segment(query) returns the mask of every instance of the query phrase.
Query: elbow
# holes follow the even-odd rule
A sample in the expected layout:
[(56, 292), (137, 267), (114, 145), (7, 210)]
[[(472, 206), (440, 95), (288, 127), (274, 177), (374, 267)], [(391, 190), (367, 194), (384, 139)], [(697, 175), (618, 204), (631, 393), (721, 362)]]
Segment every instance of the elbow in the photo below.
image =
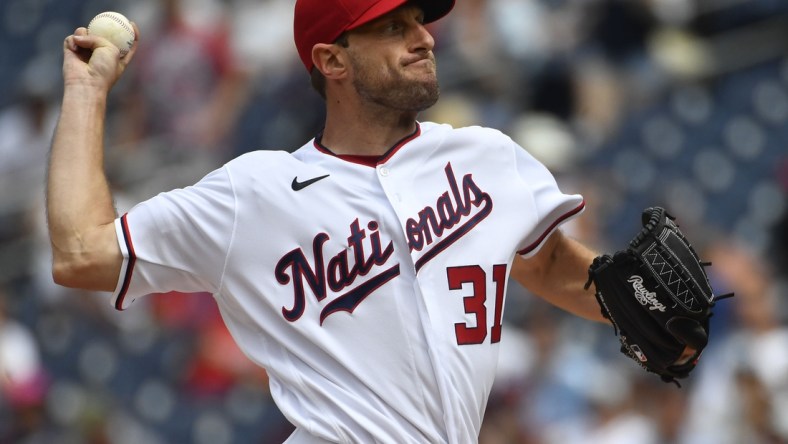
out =
[(71, 261), (70, 261), (55, 257), (52, 264), (52, 277), (54, 282), (58, 285), (70, 288), (83, 288), (83, 284), (80, 279), (80, 277), (85, 275), (85, 273), (80, 271), (80, 267)]
[(122, 265), (123, 259), (115, 237), (114, 226), (106, 225), (100, 230), (89, 231), (79, 237), (59, 238), (51, 242), (52, 260), (51, 274), (54, 282), (58, 285), (66, 287), (94, 291), (113, 291)]
[(54, 282), (58, 285), (69, 288), (79, 289), (93, 291), (112, 291), (112, 286), (108, 279), (103, 279), (100, 273), (97, 272), (101, 270), (100, 263), (84, 258), (76, 258), (72, 257), (67, 259), (54, 257), (52, 268), (52, 277)]
[(53, 258), (52, 267), (52, 279), (58, 285), (66, 287), (91, 291), (99, 291), (110, 292), (114, 291), (121, 265), (122, 260), (119, 255), (108, 258), (94, 255), (60, 255), (56, 253)]

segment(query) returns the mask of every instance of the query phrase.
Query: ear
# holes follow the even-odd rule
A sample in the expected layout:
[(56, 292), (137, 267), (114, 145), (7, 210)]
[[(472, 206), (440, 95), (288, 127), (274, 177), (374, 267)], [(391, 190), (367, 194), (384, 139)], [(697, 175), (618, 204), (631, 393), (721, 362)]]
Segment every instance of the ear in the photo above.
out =
[(347, 72), (347, 65), (344, 52), (338, 45), (332, 44), (316, 44), (312, 50), (312, 60), (314, 64), (314, 69), (318, 69), (326, 79), (337, 79), (343, 77)]

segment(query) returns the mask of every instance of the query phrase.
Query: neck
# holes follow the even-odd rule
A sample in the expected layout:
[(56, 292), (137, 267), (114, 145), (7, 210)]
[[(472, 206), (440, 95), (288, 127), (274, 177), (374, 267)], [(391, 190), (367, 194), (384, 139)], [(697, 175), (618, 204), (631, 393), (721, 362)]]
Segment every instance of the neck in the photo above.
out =
[(417, 112), (393, 110), (373, 104), (364, 104), (356, 103), (352, 106), (344, 106), (341, 100), (327, 102), (327, 115), (321, 143), (335, 154), (344, 155), (354, 155), (377, 156), (383, 155), (396, 143), (416, 130), (416, 122)]

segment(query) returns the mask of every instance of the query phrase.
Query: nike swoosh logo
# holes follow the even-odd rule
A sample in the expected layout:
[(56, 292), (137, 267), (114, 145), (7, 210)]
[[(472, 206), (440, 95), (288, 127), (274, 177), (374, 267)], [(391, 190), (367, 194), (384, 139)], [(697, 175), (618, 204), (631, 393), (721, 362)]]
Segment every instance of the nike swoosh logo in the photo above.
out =
[(317, 177), (301, 182), (298, 181), (297, 176), (293, 180), (291, 186), (294, 191), (299, 191), (325, 178), (329, 177), (328, 173), (327, 175)]

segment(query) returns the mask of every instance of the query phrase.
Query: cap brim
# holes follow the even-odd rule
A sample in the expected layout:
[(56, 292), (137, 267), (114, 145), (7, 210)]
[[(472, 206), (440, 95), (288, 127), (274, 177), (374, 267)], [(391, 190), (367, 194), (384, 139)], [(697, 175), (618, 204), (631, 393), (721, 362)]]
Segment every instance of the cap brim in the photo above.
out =
[(438, 20), (447, 15), (453, 8), (455, 4), (455, 0), (424, 0), (416, 2), (425, 11), (425, 23), (430, 23)]
[(424, 15), (424, 23), (430, 23), (436, 21), (449, 13), (454, 8), (455, 0), (381, 0), (370, 8), (349, 25), (347, 26), (346, 30), (350, 30), (356, 28), (372, 21), (388, 13), (409, 2), (413, 3), (422, 8)]

